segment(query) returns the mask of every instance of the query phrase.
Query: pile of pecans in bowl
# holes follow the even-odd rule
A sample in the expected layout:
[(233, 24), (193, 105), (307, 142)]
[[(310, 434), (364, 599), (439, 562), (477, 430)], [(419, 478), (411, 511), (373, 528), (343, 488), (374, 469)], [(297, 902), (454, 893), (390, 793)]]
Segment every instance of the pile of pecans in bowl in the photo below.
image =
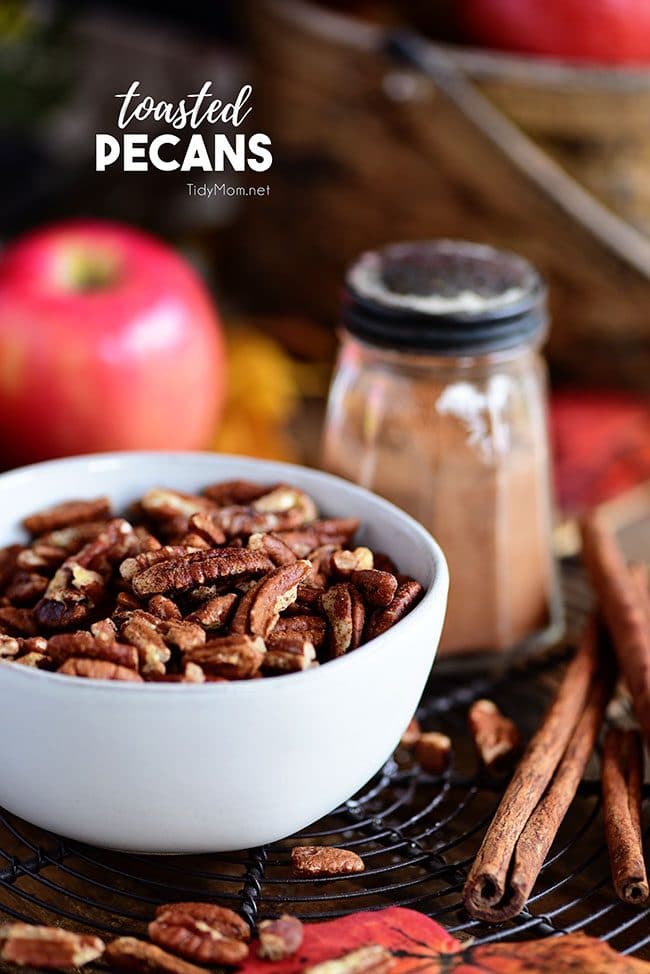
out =
[(301, 671), (347, 653), (390, 628), (412, 609), (423, 593), (420, 583), (399, 573), (389, 557), (354, 545), (357, 519), (321, 519), (313, 499), (302, 490), (283, 484), (268, 487), (245, 481), (231, 481), (207, 486), (200, 496), (154, 487), (130, 508), (128, 520), (113, 516), (107, 498), (67, 501), (26, 518), (23, 525), (33, 538), (30, 545), (12, 545), (0, 550), (0, 659), (73, 676), (114, 680), (202, 683), (256, 678)]

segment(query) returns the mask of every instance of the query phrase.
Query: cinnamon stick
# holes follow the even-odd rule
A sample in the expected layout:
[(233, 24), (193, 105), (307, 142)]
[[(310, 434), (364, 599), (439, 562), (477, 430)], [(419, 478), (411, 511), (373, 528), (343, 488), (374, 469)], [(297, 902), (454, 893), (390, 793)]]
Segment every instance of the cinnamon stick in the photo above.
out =
[(583, 559), (611, 637), (620, 666), (631, 694), (633, 706), (646, 741), (650, 743), (650, 627), (647, 614), (647, 604), (639, 585), (631, 577), (625, 559), (616, 539), (606, 526), (601, 516), (594, 512), (581, 523)]
[(647, 901), (650, 892), (643, 854), (641, 826), (641, 804), (643, 773), (643, 750), (640, 736), (637, 731), (611, 728), (606, 736), (603, 747), (601, 776), (602, 780), (603, 814), (614, 887), (619, 898), (627, 903), (639, 905)]
[(531, 741), (503, 796), (494, 818), (484, 838), (465, 885), (464, 900), (466, 908), (473, 917), (491, 919), (494, 915), (493, 911), (508, 898), (507, 883), (513, 854), (521, 833), (547, 787), (583, 714), (599, 662), (597, 625), (592, 619), (585, 629), (575, 656), (568, 667), (554, 699), (541, 724)]
[(491, 917), (493, 921), (510, 919), (518, 914), (528, 900), (550, 847), (575, 795), (598, 736), (611, 690), (606, 679), (601, 677), (594, 685), (587, 705), (547, 791), (531, 815), (520, 837), (515, 850), (507, 897), (499, 906), (491, 909)]

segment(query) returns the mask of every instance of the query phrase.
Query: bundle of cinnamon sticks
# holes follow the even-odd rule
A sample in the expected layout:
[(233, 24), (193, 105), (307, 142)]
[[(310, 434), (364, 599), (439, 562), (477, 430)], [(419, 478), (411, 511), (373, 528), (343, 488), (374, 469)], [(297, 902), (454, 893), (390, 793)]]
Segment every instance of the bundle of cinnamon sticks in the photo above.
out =
[[(474, 918), (498, 923), (516, 916), (527, 902), (560, 825), (574, 797), (601, 730), (606, 708), (616, 682), (617, 666), (626, 681), (644, 737), (650, 743), (650, 600), (645, 572), (629, 569), (616, 541), (596, 512), (582, 523), (583, 559), (598, 600), (598, 611), (586, 627), (576, 653), (541, 724), (530, 743), (505, 792), (465, 883), (464, 906)], [(641, 738), (637, 732), (613, 728), (606, 734), (602, 754), (603, 813), (614, 884), (618, 896), (626, 902), (640, 904), (648, 900), (649, 888), (643, 856), (640, 817), (643, 774)]]

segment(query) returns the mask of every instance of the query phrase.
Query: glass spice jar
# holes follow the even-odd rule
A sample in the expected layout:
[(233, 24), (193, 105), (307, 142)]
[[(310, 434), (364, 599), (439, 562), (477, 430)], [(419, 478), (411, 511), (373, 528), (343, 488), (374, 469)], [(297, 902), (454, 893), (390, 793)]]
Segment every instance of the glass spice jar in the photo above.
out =
[(344, 301), (342, 343), (329, 397), (324, 439), (324, 467), (377, 492), (408, 511), (433, 533), (447, 557), (451, 579), (448, 611), (440, 649), (441, 654), (462, 654), (466, 662), (485, 662), (485, 655), (546, 645), (562, 634), (562, 613), (557, 569), (551, 547), (552, 512), (546, 406), (546, 369), (539, 351), (547, 330), (546, 289), (537, 271), (523, 258), (482, 245), (444, 240), (397, 244), (363, 255), (348, 271)]

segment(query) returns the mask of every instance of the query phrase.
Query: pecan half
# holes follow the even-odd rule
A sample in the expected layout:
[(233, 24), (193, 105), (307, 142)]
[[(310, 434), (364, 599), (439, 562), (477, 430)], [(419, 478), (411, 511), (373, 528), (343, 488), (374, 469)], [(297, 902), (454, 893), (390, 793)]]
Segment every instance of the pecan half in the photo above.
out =
[(286, 637), (275, 641), (272, 648), (267, 649), (262, 665), (264, 672), (274, 674), (302, 671), (313, 666), (316, 660), (316, 650), (310, 641), (294, 637)]
[(195, 663), (189, 662), (185, 664), (182, 672), (178, 673), (153, 674), (150, 678), (155, 682), (170, 683), (204, 683), (208, 681), (202, 667)]
[(412, 750), (415, 746), (421, 735), (421, 730), (420, 725), (417, 719), (413, 717), (402, 734), (400, 741), (400, 745), (407, 750)]
[(366, 547), (358, 547), (353, 550), (337, 550), (333, 553), (331, 558), (333, 567), (337, 574), (343, 578), (347, 578), (355, 571), (364, 571), (373, 569), (374, 563), (374, 557), (372, 551)]
[(189, 528), (205, 541), (209, 542), (210, 545), (218, 546), (224, 544), (226, 540), (226, 535), (219, 522), (218, 514), (208, 513), (196, 513), (189, 518)]
[(321, 575), (315, 575), (312, 573), (307, 580), (300, 583), (298, 587), (297, 601), (303, 605), (320, 605), (320, 598), (326, 589), (327, 585), (325, 577)]
[(275, 565), (279, 567), (290, 564), (296, 561), (296, 555), (292, 550), (283, 540), (281, 536), (269, 531), (268, 533), (255, 533), (250, 536), (248, 540), (248, 548), (253, 551), (259, 552), (267, 556)]
[(215, 546), (208, 541), (201, 535), (194, 531), (187, 531), (174, 542), (187, 549), (198, 550), (206, 550)]
[(15, 659), (15, 664), (40, 669), (52, 669), (54, 665), (51, 659), (44, 653), (36, 651), (32, 651)]
[(318, 510), (312, 498), (305, 492), (297, 488), (286, 485), (278, 485), (277, 487), (253, 501), (250, 507), (255, 511), (265, 513), (272, 513), (279, 516), (278, 527), (297, 528), (315, 521), (318, 515)]
[(135, 575), (132, 581), (133, 591), (141, 597), (173, 591), (185, 591), (195, 586), (218, 579), (251, 574), (260, 574), (272, 568), (272, 564), (265, 556), (242, 549), (225, 548), (227, 549), (215, 549), (188, 554), (169, 560), (162, 561)]
[(350, 580), (359, 590), (366, 604), (373, 607), (386, 607), (392, 602), (398, 587), (398, 582), (395, 576), (387, 572), (371, 569), (369, 570), (356, 570), (351, 573)]
[(186, 621), (197, 623), (207, 630), (219, 629), (226, 625), (238, 600), (238, 596), (233, 593), (228, 593), (212, 597), (199, 608), (186, 617)]
[(146, 674), (165, 674), (165, 664), (171, 659), (171, 652), (158, 630), (156, 618), (141, 610), (134, 610), (121, 629), (121, 637), (137, 649), (142, 672)]
[(415, 580), (407, 580), (398, 585), (394, 598), (386, 608), (378, 610), (372, 614), (366, 633), (367, 640), (372, 639), (385, 632), (404, 617), (412, 609), (422, 596), (423, 592), (422, 586)]
[(388, 974), (395, 964), (395, 958), (389, 950), (383, 946), (370, 944), (349, 952), (337, 958), (304, 967), (302, 974)]
[(203, 492), (205, 496), (214, 501), (220, 506), (249, 505), (255, 500), (269, 492), (272, 488), (264, 486), (245, 480), (231, 480), (207, 486)]
[(325, 641), (327, 632), (327, 625), (324, 619), (316, 615), (305, 614), (280, 619), (266, 640), (268, 649), (275, 648), (276, 645), (280, 645), (288, 638), (294, 640), (306, 640), (312, 643), (317, 650), (322, 647)]
[(281, 961), (289, 957), (299, 949), (303, 941), (304, 932), (303, 925), (298, 918), (284, 914), (279, 919), (263, 921), (258, 927), (259, 941), (258, 956), (263, 959), (276, 962)]
[(121, 577), (126, 581), (130, 581), (137, 575), (146, 569), (161, 562), (188, 555), (190, 553), (188, 547), (181, 545), (164, 545), (155, 549), (143, 551), (130, 558), (126, 558), (121, 564), (119, 569)]
[(21, 570), (15, 573), (5, 591), (6, 597), (15, 605), (33, 607), (38, 600), (42, 597), (48, 585), (48, 579), (42, 575)]
[(291, 863), (293, 872), (298, 876), (318, 878), (319, 877), (338, 876), (363, 872), (365, 868), (363, 861), (356, 853), (345, 849), (328, 846), (297, 846), (291, 850)]
[(334, 554), (342, 550), (334, 544), (325, 544), (318, 547), (310, 553), (309, 559), (313, 566), (312, 579), (321, 578), (327, 580), (333, 573), (335, 569), (333, 558)]
[(140, 502), (143, 510), (148, 516), (157, 520), (169, 520), (177, 517), (189, 519), (193, 514), (213, 510), (214, 504), (204, 496), (193, 495), (165, 488), (152, 488), (143, 495)]
[(281, 612), (296, 600), (298, 584), (310, 571), (310, 563), (306, 561), (297, 561), (291, 564), (276, 569), (265, 576), (257, 585), (254, 596), (251, 600), (247, 623), (247, 631), (253, 635), (266, 637), (276, 625)]
[(231, 635), (210, 640), (203, 646), (193, 650), (185, 656), (188, 661), (197, 663), (208, 673), (228, 679), (248, 679), (257, 674), (264, 660), (266, 649), (264, 642), (261, 638), (244, 635)]
[(0, 625), (11, 634), (22, 636), (37, 636), (37, 629), (34, 611), (33, 609), (24, 607), (20, 608), (9, 605), (0, 607)]
[(2, 591), (13, 575), (17, 567), (24, 567), (18, 565), (18, 560), (23, 551), (28, 549), (24, 549), (21, 545), (15, 544), (0, 548), (0, 591)]
[(250, 936), (249, 926), (230, 909), (207, 903), (187, 902), (161, 907), (156, 910), (156, 919), (149, 924), (148, 930), (150, 938), (159, 945), (190, 960), (206, 964), (237, 965), (248, 956), (248, 947), (246, 943)]
[(106, 528), (107, 520), (98, 520), (73, 525), (48, 532), (38, 537), (34, 542), (31, 550), (36, 551), (43, 547), (58, 549), (63, 557), (77, 553), (85, 545), (96, 538)]
[(502, 713), (493, 701), (486, 699), (479, 699), (471, 705), (468, 716), (468, 724), (476, 748), (483, 764), (487, 770), (499, 774), (510, 770), (515, 756), (520, 748), (521, 738), (516, 724)]
[(15, 922), (0, 927), (0, 959), (21, 966), (27, 966), (43, 969), (63, 970), (80, 967), (98, 958), (104, 953), (105, 943), (97, 936), (77, 934), (58, 928)]
[(333, 658), (344, 655), (348, 650), (355, 649), (360, 644), (365, 618), (365, 609), (360, 595), (354, 587), (346, 583), (342, 583), (331, 587), (321, 598), (321, 605), (330, 625), (330, 652)]
[(121, 937), (109, 944), (105, 952), (105, 958), (111, 968), (139, 972), (143, 974), (205, 974), (205, 969), (197, 966), (172, 955), (153, 944), (130, 937)]
[(148, 611), (159, 618), (166, 621), (180, 621), (182, 617), (180, 610), (174, 601), (163, 595), (155, 595), (148, 601)]
[(296, 553), (297, 557), (305, 557), (319, 547), (326, 545), (331, 545), (337, 548), (350, 544), (359, 526), (359, 521), (355, 519), (328, 519), (313, 522), (310, 526), (302, 530), (283, 530), (278, 532), (287, 545)]
[(414, 747), (416, 760), (423, 769), (433, 775), (442, 775), (450, 765), (452, 753), (452, 741), (447, 735), (437, 732), (426, 732), (419, 735)]
[(129, 682), (143, 682), (141, 676), (133, 670), (107, 661), (85, 658), (69, 658), (59, 668), (57, 672), (71, 676), (93, 679), (100, 679)]
[(100, 497), (93, 500), (72, 500), (61, 503), (26, 517), (22, 522), (27, 531), (33, 535), (39, 535), (85, 522), (100, 520), (110, 516), (111, 509), (110, 502), (107, 497)]
[(117, 630), (113, 621), (109, 617), (96, 622), (91, 625), (91, 632), (98, 644), (104, 646), (109, 646), (116, 642), (117, 634)]
[(79, 631), (72, 633), (57, 634), (48, 639), (46, 653), (58, 666), (70, 658), (82, 659), (101, 660), (134, 670), (138, 670), (138, 652), (134, 646), (122, 644), (112, 640), (98, 639), (89, 632), (85, 631)]
[(18, 655), (21, 647), (21, 643), (17, 637), (9, 636), (11, 635), (0, 634), (0, 659), (5, 659), (12, 658)]
[(38, 624), (48, 629), (63, 629), (78, 625), (84, 621), (104, 596), (106, 588), (104, 576), (110, 573), (112, 563), (118, 561), (127, 554), (135, 539), (132, 527), (127, 521), (118, 518), (110, 521), (95, 539), (89, 542), (76, 554), (67, 558), (51, 580), (43, 598), (37, 604), (34, 611)]
[(165, 621), (161, 620), (158, 627), (166, 643), (176, 646), (182, 653), (186, 653), (193, 649), (205, 644), (206, 638), (205, 630), (200, 625), (189, 620), (172, 621)]

